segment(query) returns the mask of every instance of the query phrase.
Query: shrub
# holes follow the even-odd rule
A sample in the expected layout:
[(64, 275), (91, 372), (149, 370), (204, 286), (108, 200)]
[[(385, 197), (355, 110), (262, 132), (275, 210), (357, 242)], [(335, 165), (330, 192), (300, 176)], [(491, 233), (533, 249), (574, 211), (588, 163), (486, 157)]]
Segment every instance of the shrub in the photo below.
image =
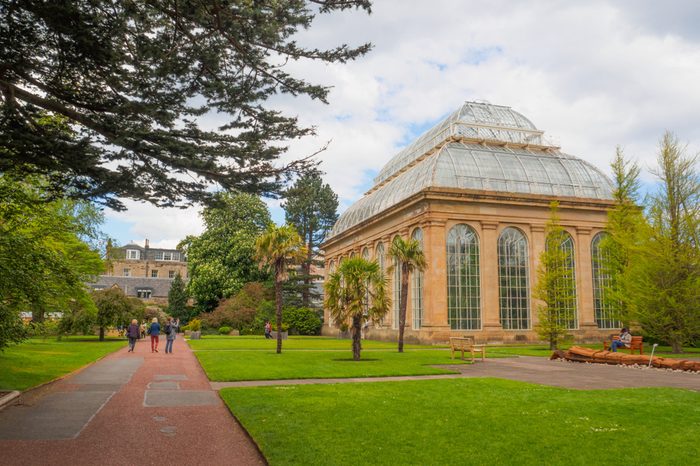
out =
[(232, 330), (232, 328), (228, 326), (223, 326), (218, 329), (219, 334), (224, 335), (228, 335)]
[[(289, 324), (283, 322), (281, 326), (282, 328), (282, 332), (287, 332), (289, 329)], [(271, 325), (272, 329), (272, 331), (277, 331), (276, 324), (272, 323)]]
[(200, 331), (201, 329), (201, 320), (199, 319), (192, 319), (187, 326), (192, 331)]
[(303, 308), (288, 308), (283, 311), (283, 322), (289, 325), (290, 333), (301, 335), (318, 335), (320, 332), (322, 323), (316, 312), (310, 309), (301, 307)]
[(25, 331), (27, 336), (32, 337), (41, 337), (45, 339), (50, 336), (59, 336), (59, 322), (52, 319), (48, 319), (42, 322), (31, 322), (25, 326)]
[(256, 315), (261, 304), (270, 298), (270, 290), (261, 283), (252, 282), (244, 285), (240, 292), (233, 297), (229, 299), (222, 300), (215, 310), (210, 313), (202, 314), (202, 318), (207, 325), (214, 328), (218, 328), (222, 326), (228, 326), (238, 330), (243, 334), (248, 333), (252, 333), (251, 330), (256, 327)]

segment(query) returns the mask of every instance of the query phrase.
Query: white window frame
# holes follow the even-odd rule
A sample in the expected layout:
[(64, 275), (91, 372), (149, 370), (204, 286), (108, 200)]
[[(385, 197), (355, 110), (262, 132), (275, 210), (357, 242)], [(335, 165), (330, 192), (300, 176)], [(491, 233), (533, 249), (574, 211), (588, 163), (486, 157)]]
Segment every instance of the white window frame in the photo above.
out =
[(131, 269), (129, 268), (124, 268), (123, 271), (123, 275), (124, 277), (128, 277), (132, 275), (130, 275)]
[(139, 260), (140, 258), (140, 251), (138, 250), (129, 249), (126, 251), (127, 255), (127, 259), (130, 260)]

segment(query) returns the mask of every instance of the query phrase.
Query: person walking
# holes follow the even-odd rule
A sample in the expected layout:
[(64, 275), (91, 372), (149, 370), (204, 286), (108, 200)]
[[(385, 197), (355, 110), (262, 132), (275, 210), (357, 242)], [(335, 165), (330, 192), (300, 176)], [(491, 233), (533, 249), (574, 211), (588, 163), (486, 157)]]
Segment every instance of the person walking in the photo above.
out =
[(170, 318), (168, 323), (165, 328), (166, 340), (166, 348), (164, 352), (172, 354), (173, 343), (176, 338), (177, 333), (179, 329), (179, 320), (174, 322), (173, 318)]
[(128, 352), (133, 352), (135, 347), (136, 341), (140, 335), (140, 330), (137, 319), (133, 319), (127, 330), (127, 335), (129, 342), (129, 348)]
[(151, 344), (152, 352), (158, 352), (159, 336), (161, 328), (157, 318), (154, 317), (151, 324), (148, 332), (151, 338)]
[(273, 338), (271, 334), (271, 323), (268, 321), (266, 321), (264, 329), (265, 337), (267, 339), (271, 339)]

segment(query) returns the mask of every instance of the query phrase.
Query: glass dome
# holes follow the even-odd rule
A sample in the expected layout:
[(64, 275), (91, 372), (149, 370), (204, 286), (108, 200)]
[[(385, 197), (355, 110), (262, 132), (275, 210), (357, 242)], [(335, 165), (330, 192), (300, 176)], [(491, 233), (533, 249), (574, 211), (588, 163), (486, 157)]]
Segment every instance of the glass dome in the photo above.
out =
[(461, 107), (392, 158), (383, 168), (374, 180), (377, 184), (387, 179), (443, 142), (452, 137), (462, 137), (476, 139), (482, 141), (494, 141), (541, 145), (543, 132), (539, 130), (524, 116), (508, 107), (475, 102), (465, 102)]
[(509, 193), (537, 194), (552, 197), (569, 197), (604, 200), (612, 199), (612, 183), (602, 172), (590, 164), (576, 157), (563, 153), (554, 147), (542, 145), (542, 133), (527, 118), (507, 107), (471, 102), (467, 103), (390, 160), (375, 179), (375, 186), (362, 198), (346, 210), (335, 224), (330, 238), (376, 215), (427, 188), (450, 188)]

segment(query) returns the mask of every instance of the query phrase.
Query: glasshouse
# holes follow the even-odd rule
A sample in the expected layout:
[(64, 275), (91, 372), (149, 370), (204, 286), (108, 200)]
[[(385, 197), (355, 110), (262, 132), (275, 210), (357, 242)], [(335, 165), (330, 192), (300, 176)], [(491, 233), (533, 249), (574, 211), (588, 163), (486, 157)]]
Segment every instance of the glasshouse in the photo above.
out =
[[(324, 245), (326, 273), (331, 273), (343, 259), (357, 255), (376, 260), (387, 275), (393, 301), (391, 310), (383, 320), (366, 329), (367, 339), (395, 339), (397, 334), (400, 290), (400, 271), (398, 267), (391, 273), (391, 260), (387, 254), (394, 236), (416, 239), (422, 244), (427, 263), (425, 271), (413, 273), (409, 280), (406, 340), (425, 343), (446, 341), (450, 336), (473, 335), (477, 340), (487, 342), (536, 341), (537, 303), (532, 294), (540, 254), (545, 244), (545, 227), (550, 217), (550, 202), (558, 200), (560, 221), (566, 232), (564, 247), (573, 249), (571, 272), (575, 277), (576, 308), (568, 322), (570, 333), (578, 341), (594, 340), (608, 334), (619, 324), (607, 310), (602, 296), (605, 277), (601, 270), (599, 244), (604, 231), (608, 210), (613, 206), (611, 181), (597, 168), (549, 143), (528, 118), (508, 107), (479, 102), (466, 102), (456, 111), (392, 158), (378, 174), (371, 189), (341, 215)], [(333, 324), (326, 310), (323, 332), (327, 335), (337, 335), (342, 329)]]

